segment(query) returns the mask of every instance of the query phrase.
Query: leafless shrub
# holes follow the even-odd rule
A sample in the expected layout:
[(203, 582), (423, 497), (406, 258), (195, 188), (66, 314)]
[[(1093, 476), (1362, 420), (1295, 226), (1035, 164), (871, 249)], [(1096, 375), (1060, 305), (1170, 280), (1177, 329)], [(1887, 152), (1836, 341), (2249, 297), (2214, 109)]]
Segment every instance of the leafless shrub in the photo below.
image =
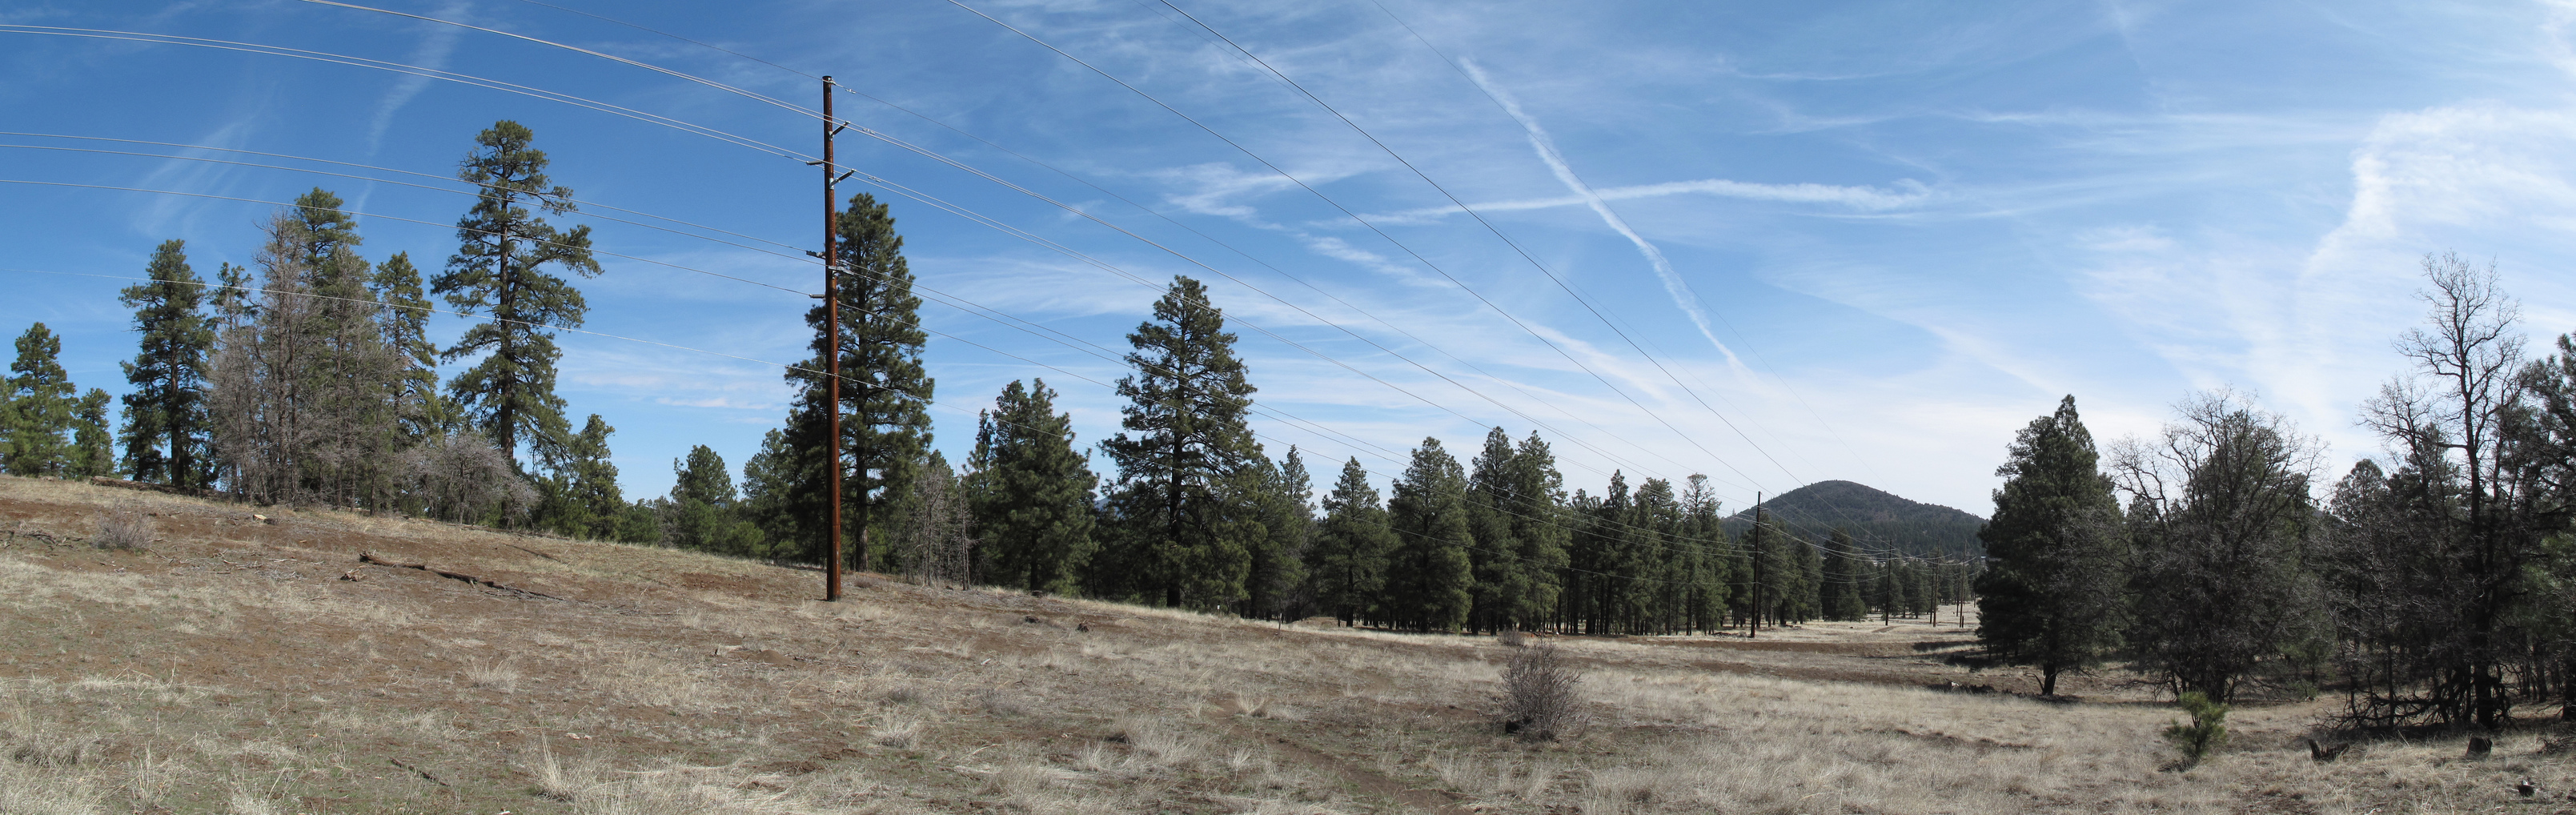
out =
[(897, 538), (903, 572), (925, 585), (962, 585), (972, 583), (971, 565), (974, 542), (970, 534), (971, 518), (963, 486), (945, 466), (926, 466), (913, 486), (912, 503)]
[(93, 546), (101, 549), (135, 551), (147, 550), (153, 535), (153, 528), (148, 515), (137, 505), (129, 503), (100, 513), (96, 535), (92, 539)]
[(1578, 735), (1589, 721), (1580, 696), (1581, 673), (1566, 662), (1555, 646), (1544, 643), (1515, 652), (1503, 673), (1506, 694), (1505, 731), (1530, 740), (1551, 740)]
[(424, 504), (424, 515), (456, 522), (479, 522), (497, 513), (507, 515), (526, 511), (535, 501), (534, 489), (515, 472), (508, 457), (479, 433), (466, 432), (431, 439), (405, 453), (403, 470), (409, 493)]

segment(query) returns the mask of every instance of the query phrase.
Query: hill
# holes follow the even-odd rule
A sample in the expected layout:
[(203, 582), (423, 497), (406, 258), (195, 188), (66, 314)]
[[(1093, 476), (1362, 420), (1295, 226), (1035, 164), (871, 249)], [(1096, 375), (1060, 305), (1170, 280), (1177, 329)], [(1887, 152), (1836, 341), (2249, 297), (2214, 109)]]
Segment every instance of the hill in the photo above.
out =
[[(2283, 698), (2230, 715), (2235, 754), (2191, 772), (2173, 772), (2155, 689), (2113, 673), (2060, 680), (2092, 701), (2030, 701), (2037, 680), (2017, 671), (1970, 672), (1940, 659), (1966, 632), (1916, 621), (1819, 623), (1741, 635), (1542, 639), (1579, 671), (1592, 727), (1569, 740), (1527, 743), (1502, 734), (1502, 671), (1518, 650), (1489, 637), (1354, 631), (1318, 619), (1291, 625), (987, 589), (940, 588), (857, 574), (843, 602), (821, 603), (815, 570), (684, 552), (324, 511), (264, 508), (0, 475), (0, 812), (46, 815), (213, 813), (825, 814), (1166, 812), (1210, 815), (1643, 813), (2245, 811), (2492, 808), (2519, 772), (2561, 778), (2527, 731), (2496, 736), (2497, 762), (2456, 762), (2467, 733), (2372, 745), (2334, 765), (2313, 764), (2296, 740), (2339, 700)], [(147, 549), (98, 549), (105, 522), (140, 514), (152, 528)], [(1993, 685), (1995, 694), (1940, 692), (1953, 684)]]
[[(1764, 511), (1801, 535), (1821, 540), (1836, 528), (1846, 529), (1866, 547), (1892, 549), (1910, 555), (1941, 557), (1981, 556), (1983, 549), (1975, 535), (1986, 519), (1951, 507), (1916, 502), (1856, 482), (1834, 480), (1816, 482), (1766, 500)], [(1751, 524), (1753, 512), (1749, 507), (1727, 519), (1729, 533), (1740, 534)]]

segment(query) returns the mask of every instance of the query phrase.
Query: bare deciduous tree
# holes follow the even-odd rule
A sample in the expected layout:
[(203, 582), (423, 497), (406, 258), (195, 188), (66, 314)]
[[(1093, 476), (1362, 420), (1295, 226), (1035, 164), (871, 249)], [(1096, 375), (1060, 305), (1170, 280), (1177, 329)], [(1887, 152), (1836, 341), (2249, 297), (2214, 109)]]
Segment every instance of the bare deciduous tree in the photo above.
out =
[(926, 585), (969, 584), (974, 577), (971, 572), (975, 543), (971, 533), (972, 515), (964, 489), (945, 462), (935, 457), (921, 471), (913, 486), (897, 542), (900, 564), (905, 573)]

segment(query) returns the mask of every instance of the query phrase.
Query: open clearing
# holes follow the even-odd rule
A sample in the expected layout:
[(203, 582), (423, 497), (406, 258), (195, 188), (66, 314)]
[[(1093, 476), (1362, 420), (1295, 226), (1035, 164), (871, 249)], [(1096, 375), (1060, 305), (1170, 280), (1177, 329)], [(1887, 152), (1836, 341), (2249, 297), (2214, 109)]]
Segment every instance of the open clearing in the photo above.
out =
[[(820, 603), (818, 572), (655, 549), (503, 534), (427, 522), (263, 509), (76, 483), (0, 478), (0, 813), (1314, 812), (1958, 812), (2576, 812), (2576, 758), (2542, 746), (2565, 732), (2537, 728), (2504, 735), (2489, 760), (2461, 759), (2466, 736), (2361, 743), (2338, 763), (2311, 763), (2303, 743), (2332, 700), (2240, 705), (2232, 746), (2209, 764), (2181, 771), (2158, 732), (2178, 715), (2145, 690), (2087, 677), (2064, 683), (2085, 701), (2053, 704), (2010, 694), (2036, 688), (2019, 670), (1971, 675), (1939, 658), (1969, 636), (1955, 625), (1834, 623), (1742, 636), (1552, 640), (1584, 668), (1594, 726), (1579, 739), (1528, 745), (1500, 733), (1498, 669), (1511, 652), (1489, 637), (1425, 636), (1253, 622), (1110, 604), (855, 578), (844, 603)], [(92, 548), (102, 514), (121, 506), (151, 512), (156, 541), (142, 552)], [(2007, 691), (1978, 695), (1931, 689), (1953, 681)], [(482, 580), (359, 560), (365, 553)], [(2543, 790), (2526, 799), (2512, 785), (2528, 776)]]

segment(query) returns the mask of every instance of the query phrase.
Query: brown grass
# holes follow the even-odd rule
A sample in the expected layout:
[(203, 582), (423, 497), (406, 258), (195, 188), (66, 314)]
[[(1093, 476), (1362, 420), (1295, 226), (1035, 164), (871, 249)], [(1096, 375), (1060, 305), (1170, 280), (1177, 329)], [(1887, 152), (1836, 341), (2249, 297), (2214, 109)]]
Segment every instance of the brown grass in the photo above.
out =
[[(1012, 812), (1016, 813), (1705, 812), (2447, 812), (2508, 806), (2534, 813), (2576, 808), (2557, 798), (2524, 805), (2508, 784), (2529, 775), (2557, 796), (2576, 786), (2568, 755), (2539, 756), (2540, 732), (2507, 734), (2491, 761), (2462, 761), (2460, 738), (2364, 743), (2336, 764), (2312, 764), (2302, 747), (2325, 703), (2245, 704), (2232, 715), (2233, 747), (2181, 773), (2159, 734), (2172, 708), (2102, 678), (2070, 680), (2080, 704), (1926, 690), (1945, 681), (2024, 688), (2019, 672), (1971, 676), (1939, 661), (1936, 643), (1965, 637), (1955, 626), (1822, 624), (1743, 637), (1545, 639), (1583, 678), (1593, 726), (1580, 737), (1530, 744), (1502, 734), (1508, 649), (1491, 637), (1423, 636), (1269, 623), (1004, 592), (854, 582), (844, 603), (816, 603), (817, 573), (699, 555), (323, 512), (285, 511), (260, 524), (246, 508), (62, 482), (0, 478), (0, 708), (0, 813), (511, 811), (515, 813)], [(103, 509), (131, 500), (155, 514), (162, 541), (148, 552), (75, 546)], [(534, 599), (413, 570), (358, 566), (356, 553), (371, 550), (570, 600)]]

